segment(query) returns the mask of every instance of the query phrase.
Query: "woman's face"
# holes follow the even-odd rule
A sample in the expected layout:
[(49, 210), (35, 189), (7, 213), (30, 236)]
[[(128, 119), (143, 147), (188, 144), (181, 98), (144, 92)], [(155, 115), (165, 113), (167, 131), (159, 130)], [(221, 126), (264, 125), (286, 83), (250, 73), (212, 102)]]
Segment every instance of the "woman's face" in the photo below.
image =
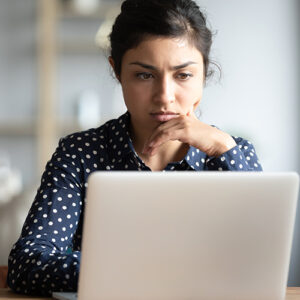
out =
[(204, 78), (204, 68), (202, 55), (197, 48), (193, 46), (184, 38), (179, 39), (169, 38), (150, 38), (140, 43), (136, 48), (128, 50), (125, 54), (122, 61), (121, 72), (119, 79), (121, 83), (124, 98), (127, 108), (131, 115), (131, 120), (133, 128), (143, 128), (144, 131), (150, 131), (157, 127), (161, 122), (165, 122), (180, 115), (186, 115), (190, 112), (195, 110), (202, 97)]

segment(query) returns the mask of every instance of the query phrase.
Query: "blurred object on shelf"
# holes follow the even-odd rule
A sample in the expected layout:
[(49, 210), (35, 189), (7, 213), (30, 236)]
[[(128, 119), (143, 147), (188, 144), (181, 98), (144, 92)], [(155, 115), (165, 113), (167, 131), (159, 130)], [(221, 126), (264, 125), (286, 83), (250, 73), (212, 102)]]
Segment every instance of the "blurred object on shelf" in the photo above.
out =
[(107, 11), (105, 14), (105, 18), (101, 25), (100, 26), (96, 35), (95, 40), (96, 44), (101, 48), (107, 50), (109, 47), (109, 34), (111, 33), (112, 27), (116, 18), (120, 12), (120, 4), (116, 3), (116, 4), (107, 9)]
[(87, 90), (83, 92), (82, 92), (79, 98), (78, 103), (78, 122), (81, 129), (84, 130), (94, 127), (98, 127), (101, 122), (101, 101), (99, 95), (96, 91), (92, 90)]
[(90, 14), (92, 13), (99, 8), (101, 0), (73, 0), (73, 5), (75, 9), (76, 10), (81, 13), (84, 14)]
[(10, 161), (8, 155), (0, 152), (0, 205), (2, 205), (8, 203), (11, 199), (19, 194), (22, 190), (22, 181), (21, 174), (20, 172), (16, 170), (12, 170), (10, 166)]
[[(74, 19), (97, 20), (101, 24), (98, 29), (97, 33), (94, 40), (95, 45), (100, 48), (106, 50), (108, 49), (109, 43), (108, 37), (111, 31), (115, 19), (119, 14), (121, 10), (121, 0), (60, 0), (59, 4), (58, 16), (60, 20), (67, 19)], [(76, 48), (71, 42), (71, 45), (67, 45), (67, 47), (72, 49)], [(86, 47), (86, 48), (91, 49), (90, 41)], [(80, 45), (79, 48), (84, 50), (84, 46)], [(65, 46), (59, 46), (63, 49), (67, 48)], [(65, 44), (65, 41), (62, 43)]]

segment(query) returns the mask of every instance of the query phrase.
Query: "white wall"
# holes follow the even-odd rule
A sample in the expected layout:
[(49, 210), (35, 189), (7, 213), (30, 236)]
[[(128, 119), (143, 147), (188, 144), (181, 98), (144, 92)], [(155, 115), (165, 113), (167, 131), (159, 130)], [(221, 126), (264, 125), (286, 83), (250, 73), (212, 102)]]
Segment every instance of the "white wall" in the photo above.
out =
[(297, 37), (299, 33), (297, 25), (298, 12), (296, 8), (297, 0), (255, 0), (249, 1), (229, 0), (225, 1), (213, 0), (198, 0), (199, 5), (206, 8), (208, 17), (213, 29), (218, 31), (213, 48), (213, 56), (221, 64), (223, 71), (223, 78), (219, 84), (210, 83), (203, 98), (202, 109), (203, 119), (235, 134), (243, 135), (251, 139), (256, 147), (263, 166), (266, 171), (298, 170), (298, 148), (295, 139), (297, 139), (298, 95), (297, 85), (298, 81), (297, 73), (298, 69), (295, 63), (297, 59)]
[[(214, 124), (235, 135), (240, 135), (250, 139), (256, 147), (260, 160), (265, 171), (299, 171), (300, 167), (299, 152), (299, 131), (300, 127), (299, 118), (299, 99), (300, 95), (299, 80), (300, 76), (299, 51), (299, 40), (300, 32), (299, 28), (300, 6), (298, 0), (254, 0), (250, 1), (230, 0), (225, 1), (215, 0), (199, 0), (198, 4), (206, 10), (209, 21), (213, 30), (217, 32), (214, 43), (213, 50), (214, 59), (221, 64), (223, 71), (223, 78), (218, 84), (210, 83), (205, 91), (201, 108), (203, 121)], [(298, 214), (296, 222), (289, 278), (289, 285), (300, 285), (300, 229), (300, 205), (298, 205)]]

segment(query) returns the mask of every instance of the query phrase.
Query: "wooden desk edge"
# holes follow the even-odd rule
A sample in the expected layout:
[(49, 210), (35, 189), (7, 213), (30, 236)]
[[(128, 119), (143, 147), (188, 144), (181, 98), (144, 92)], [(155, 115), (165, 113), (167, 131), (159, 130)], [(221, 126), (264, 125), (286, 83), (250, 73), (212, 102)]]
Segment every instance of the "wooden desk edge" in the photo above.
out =
[(7, 288), (0, 288), (0, 299), (7, 300), (17, 300), (21, 299), (34, 300), (50, 300), (53, 298), (41, 297), (27, 296), (18, 294), (13, 292), (11, 289)]
[[(0, 299), (7, 300), (29, 299), (34, 300), (43, 300), (47, 299), (49, 300), (53, 298), (51, 298), (27, 296), (17, 294), (11, 291), (10, 289), (6, 288), (0, 288)], [(285, 300), (300, 300), (300, 287), (289, 287), (288, 286)]]

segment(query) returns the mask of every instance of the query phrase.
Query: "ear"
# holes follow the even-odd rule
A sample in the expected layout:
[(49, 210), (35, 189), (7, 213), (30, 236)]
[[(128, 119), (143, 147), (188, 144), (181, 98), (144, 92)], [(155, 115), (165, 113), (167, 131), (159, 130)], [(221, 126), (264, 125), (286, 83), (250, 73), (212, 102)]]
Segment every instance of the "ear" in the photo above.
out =
[(112, 56), (111, 57), (110, 55), (108, 59), (111, 66), (114, 71), (114, 73), (117, 79), (121, 82), (120, 80), (120, 76), (117, 75), (115, 69), (115, 64), (113, 59)]

